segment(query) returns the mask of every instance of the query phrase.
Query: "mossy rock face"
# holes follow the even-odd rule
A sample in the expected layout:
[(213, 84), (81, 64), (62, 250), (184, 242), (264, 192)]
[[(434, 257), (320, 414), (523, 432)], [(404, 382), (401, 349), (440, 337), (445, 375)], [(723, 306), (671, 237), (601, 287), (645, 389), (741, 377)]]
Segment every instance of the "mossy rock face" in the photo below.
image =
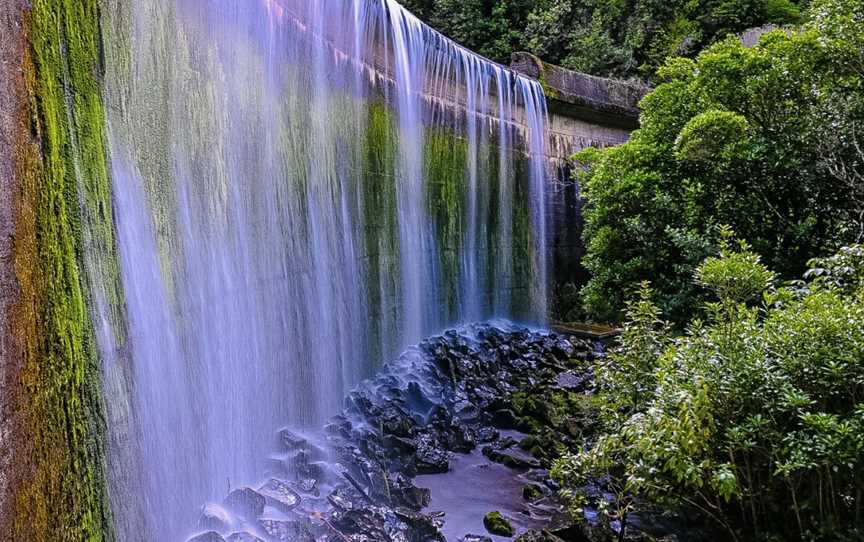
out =
[(21, 60), (22, 80), (19, 97), (30, 123), (25, 134), (17, 134), (15, 193), (14, 272), (20, 294), (18, 303), (10, 309), (10, 331), (20, 349), (15, 353), (20, 369), (11, 391), (18, 423), (10, 437), (16, 467), (12, 482), (13, 500), (3, 513), (1, 539), (64, 542), (113, 540), (105, 479), (105, 409), (102, 401), (98, 349), (90, 315), (93, 294), (84, 262), (98, 253), (98, 274), (109, 320), (115, 325), (121, 312), (116, 261), (113, 257), (114, 245), (101, 87), (101, 50), (98, 0), (32, 0), (23, 12), (21, 27), (28, 45)]
[(514, 529), (507, 519), (498, 511), (488, 512), (484, 517), (483, 522), (486, 529), (492, 534), (511, 537), (515, 533)]

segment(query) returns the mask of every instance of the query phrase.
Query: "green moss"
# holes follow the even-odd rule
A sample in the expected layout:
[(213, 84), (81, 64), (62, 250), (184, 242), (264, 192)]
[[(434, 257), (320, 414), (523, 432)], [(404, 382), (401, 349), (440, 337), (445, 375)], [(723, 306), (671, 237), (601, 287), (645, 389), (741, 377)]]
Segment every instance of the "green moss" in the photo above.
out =
[(363, 171), (360, 177), (363, 200), (365, 268), (370, 330), (371, 360), (385, 359), (394, 352), (398, 345), (382, 343), (383, 338), (399, 336), (394, 331), (398, 317), (394, 303), (397, 297), (399, 270), (399, 251), (395, 171), (395, 167), (398, 150), (397, 139), (397, 129), (393, 113), (381, 102), (373, 102), (368, 105), (366, 136), (363, 146)]
[(503, 516), (500, 512), (494, 511), (496, 512), (490, 512), (485, 515), (483, 519), (484, 526), (490, 533), (502, 536), (506, 536), (508, 537), (513, 536), (514, 530), (512, 526)]
[[(22, 381), (24, 389), (19, 407), (26, 413), (25, 428), (29, 458), (27, 473), (16, 494), (14, 530), (15, 540), (92, 541), (112, 539), (104, 476), (104, 411), (100, 391), (100, 374), (94, 333), (88, 310), (88, 289), (82, 267), (85, 251), (98, 250), (111, 257), (114, 247), (99, 76), (100, 32), (96, 0), (34, 0), (28, 28), (33, 62), (29, 82), (36, 129), (41, 143), (41, 156), (28, 163), (22, 177), (21, 215), (32, 213), (32, 231), (24, 229), (16, 231), (16, 268), (23, 299), (34, 313), (19, 330), (27, 335)], [(118, 324), (122, 307), (116, 258), (107, 257), (98, 272), (109, 284), (103, 293), (110, 319)]]
[(454, 133), (441, 130), (427, 132), (424, 152), (425, 160), (427, 199), (430, 218), (435, 222), (437, 247), (441, 262), (441, 270), (442, 290), (446, 297), (447, 319), (453, 318), (458, 310), (458, 289), (460, 269), (460, 254), (464, 233), (463, 221), (467, 191), (468, 144), (465, 140), (457, 137)]
[(541, 73), (541, 77), (539, 78), (539, 82), (544, 93), (547, 99), (558, 99), (560, 95), (558, 90), (554, 87), (549, 84)]

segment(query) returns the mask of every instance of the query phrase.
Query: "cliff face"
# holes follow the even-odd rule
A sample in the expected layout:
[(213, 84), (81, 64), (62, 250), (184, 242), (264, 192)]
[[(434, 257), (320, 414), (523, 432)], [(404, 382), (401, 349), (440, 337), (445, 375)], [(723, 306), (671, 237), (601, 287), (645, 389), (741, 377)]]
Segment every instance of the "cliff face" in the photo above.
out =
[(100, 84), (98, 7), (96, 0), (0, 0), (0, 166), (3, 187), (0, 204), (0, 307), (3, 321), (0, 370), (0, 539), (43, 541), (102, 540), (110, 538), (110, 514), (105, 493), (103, 441), (104, 427), (96, 341), (88, 310), (88, 288), (82, 262), (85, 250), (94, 250), (95, 244), (112, 251), (111, 217)]
[[(0, 324), (0, 540), (48, 541), (113, 540), (105, 471), (105, 418), (97, 333), (114, 333), (112, 344), (122, 347), (124, 333), (107, 161), (102, 78), (103, 68), (99, 0), (0, 0)], [(552, 110), (549, 122), (549, 158), (560, 161), (586, 145), (610, 145), (625, 141), (634, 121), (630, 111), (605, 108), (594, 101), (564, 111)], [(462, 198), (456, 196), (466, 165), (466, 141), (436, 133), (427, 141), (430, 176), (440, 181), (430, 196), (440, 216), (442, 242), (456, 244), (462, 236), (451, 219), (459, 213)], [(382, 108), (370, 112), (371, 140), (363, 149), (367, 170), (389, 178), (395, 154), (385, 135), (392, 121)], [(371, 182), (364, 183), (366, 203), (394, 211), (394, 194), (383, 191)], [(528, 243), (528, 210), (518, 209), (513, 235)], [(392, 228), (395, 218), (383, 212), (370, 219), (382, 230)], [(456, 282), (458, 262), (448, 255), (444, 279)], [(465, 99), (439, 96), (458, 117)], [(542, 80), (546, 86), (560, 83), (548, 68)], [(91, 312), (96, 312), (106, 328), (95, 331)], [(603, 118), (580, 116), (585, 110), (602, 110)], [(371, 237), (363, 240), (373, 254), (378, 248)], [(630, 119), (622, 123), (609, 122), (609, 117)], [(524, 169), (523, 158), (515, 166)]]

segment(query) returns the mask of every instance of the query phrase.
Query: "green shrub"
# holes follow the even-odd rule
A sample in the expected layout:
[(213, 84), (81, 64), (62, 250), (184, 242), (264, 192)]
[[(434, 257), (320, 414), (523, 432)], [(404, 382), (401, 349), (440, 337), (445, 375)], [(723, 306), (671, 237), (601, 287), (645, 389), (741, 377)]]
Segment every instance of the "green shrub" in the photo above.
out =
[[(603, 417), (603, 433), (591, 448), (559, 459), (553, 471), (577, 512), (588, 500), (582, 488), (591, 480), (606, 480), (611, 497), (596, 504), (608, 519), (625, 519), (639, 501), (699, 511), (735, 539), (857, 540), (864, 532), (864, 290), (860, 281), (834, 282), (832, 273), (811, 273), (805, 288), (771, 288), (773, 276), (744, 242), (734, 247), (727, 234), (720, 255), (706, 260), (696, 271), (696, 281), (713, 292), (717, 299), (706, 306), (707, 321), (692, 320), (683, 336), (675, 339), (656, 333), (662, 327), (645, 285), (630, 306), (630, 316), (620, 348), (596, 368), (602, 398), (617, 415)], [(844, 276), (863, 277), (862, 247), (851, 247), (822, 262), (838, 262)], [(640, 389), (640, 401), (622, 404), (622, 390)], [(635, 352), (639, 363), (633, 370)]]
[(592, 275), (581, 293), (587, 314), (597, 320), (620, 320), (629, 288), (647, 279), (654, 285), (656, 303), (671, 320), (682, 325), (704, 299), (690, 279), (700, 261), (719, 245), (719, 224), (730, 224), (783, 279), (800, 277), (811, 257), (864, 238), (864, 131), (864, 65), (859, 47), (864, 41), (864, 3), (853, 6), (846, 0), (823, 0), (814, 9), (811, 23), (798, 32), (775, 31), (764, 35), (756, 47), (746, 48), (733, 37), (708, 48), (695, 59), (673, 59), (657, 73), (663, 82), (642, 100), (641, 126), (624, 146), (579, 153), (573, 158), (587, 167), (579, 176), (586, 201), (584, 237), (587, 252), (583, 262)]

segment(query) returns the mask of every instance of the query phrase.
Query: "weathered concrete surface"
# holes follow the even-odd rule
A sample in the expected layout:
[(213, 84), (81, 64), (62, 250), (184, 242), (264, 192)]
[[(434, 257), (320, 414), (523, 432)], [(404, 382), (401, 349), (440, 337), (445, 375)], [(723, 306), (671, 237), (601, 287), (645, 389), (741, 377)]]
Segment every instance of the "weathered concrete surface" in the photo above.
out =
[(511, 56), (511, 68), (518, 72), (541, 81), (546, 92), (550, 110), (558, 114), (595, 122), (602, 125), (617, 126), (627, 129), (638, 128), (639, 102), (649, 89), (645, 86), (626, 81), (598, 77), (566, 69), (543, 61), (530, 53), (518, 52)]

